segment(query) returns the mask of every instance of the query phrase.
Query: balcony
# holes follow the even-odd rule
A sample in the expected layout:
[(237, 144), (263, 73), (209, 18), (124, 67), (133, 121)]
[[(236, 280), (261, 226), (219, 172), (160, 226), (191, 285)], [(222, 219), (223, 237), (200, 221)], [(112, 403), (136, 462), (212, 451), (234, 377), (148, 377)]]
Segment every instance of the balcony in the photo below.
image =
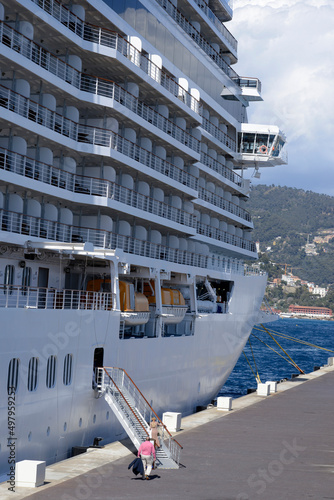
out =
[(212, 10), (219, 19), (223, 22), (231, 20), (233, 16), (233, 0), (208, 0)]
[[(186, 91), (171, 77), (152, 62), (147, 56), (143, 54), (118, 33), (84, 22), (63, 5), (56, 0), (32, 0), (32, 2), (42, 9), (83, 40), (106, 47), (114, 49), (127, 58), (136, 66), (142, 70), (155, 81), (160, 83), (161, 86), (175, 97), (183, 96), (183, 101), (194, 113), (199, 113), (200, 109), (200, 105), (199, 101)], [(157, 75), (161, 76), (158, 80)]]
[(212, 23), (215, 27), (223, 36), (228, 44), (233, 50), (233, 55), (237, 58), (237, 51), (238, 43), (234, 36), (230, 32), (222, 23), (222, 22), (216, 15), (209, 7), (205, 0), (194, 0), (195, 2), (201, 9)]
[(229, 149), (235, 152), (236, 150), (236, 141), (230, 137), (207, 119), (203, 117), (202, 122), (202, 128), (214, 137), (223, 145), (223, 149), (226, 150), (225, 146)]
[(223, 58), (214, 48), (194, 27), (187, 19), (174, 5), (170, 0), (155, 0), (173, 19), (196, 43), (214, 62), (227, 76), (231, 77), (238, 77), (237, 73), (229, 66)]
[(83, 125), (75, 122), (1, 85), (0, 86), (0, 109), (2, 107), (17, 114), (62, 136), (70, 139), (78, 143), (84, 143), (90, 145), (106, 147), (118, 152), (190, 188), (195, 190), (197, 189), (198, 179), (187, 172), (150, 152), (110, 130)]
[[(27, 239), (36, 238), (40, 241), (46, 240), (58, 242), (60, 247), (62, 242), (75, 242), (80, 244), (84, 242), (90, 242), (96, 247), (106, 250), (122, 249), (125, 253), (137, 256), (135, 260), (138, 264), (138, 256), (170, 262), (184, 266), (198, 267), (204, 269), (209, 269), (227, 273), (235, 273), (243, 276), (246, 271), (241, 261), (224, 257), (218, 255), (200, 254), (184, 250), (172, 248), (166, 246), (103, 230), (69, 225), (19, 213), (0, 209), (0, 231), (22, 235)], [(57, 245), (45, 242), (44, 249), (56, 249)], [(8, 243), (8, 235), (5, 239)]]
[[(0, 285), (0, 308), (33, 309), (46, 309), (97, 310), (110, 310), (112, 307), (112, 300), (113, 294), (110, 292), (98, 292), (78, 290), (71, 290), (48, 288), (22, 286), (4, 285)], [(116, 303), (114, 297), (114, 304)]]
[[(231, 214), (244, 220), (248, 227), (251, 222), (251, 217), (249, 213), (244, 209), (233, 203), (225, 199), (220, 196), (213, 193), (205, 188), (199, 187), (198, 191), (199, 195), (199, 199), (203, 200)], [(234, 220), (234, 217), (229, 217), (233, 220)]]
[(242, 190), (243, 191), (249, 188), (248, 182), (250, 181), (245, 181), (241, 176), (237, 174), (232, 170), (219, 162), (206, 153), (202, 151), (201, 154), (201, 163), (219, 174), (226, 179), (233, 183), (238, 191)]
[(196, 218), (190, 213), (144, 195), (108, 180), (74, 174), (14, 152), (0, 148), (0, 168), (13, 173), (23, 176), (27, 179), (32, 179), (71, 192), (81, 194), (104, 197), (125, 204), (124, 211), (126, 212), (126, 206), (130, 206), (192, 228), (196, 227)]
[(40, 46), (5, 24), (0, 21), (0, 41), (10, 48), (19, 53), (39, 66), (78, 89), (93, 95), (97, 95), (113, 99), (145, 120), (183, 144), (197, 152), (200, 152), (200, 142), (188, 133), (160, 114), (130, 93), (111, 80), (104, 79), (82, 73), (77, 70)]
[(272, 125), (241, 124), (241, 132), (238, 133), (238, 158), (241, 163), (243, 168), (252, 167), (269, 167), (278, 165), (287, 164), (286, 138), (283, 132), (276, 126)]
[(226, 244), (237, 247), (240, 249), (248, 251), (256, 255), (256, 246), (254, 242), (245, 239), (214, 227), (198, 222), (197, 225), (197, 233), (199, 234)]

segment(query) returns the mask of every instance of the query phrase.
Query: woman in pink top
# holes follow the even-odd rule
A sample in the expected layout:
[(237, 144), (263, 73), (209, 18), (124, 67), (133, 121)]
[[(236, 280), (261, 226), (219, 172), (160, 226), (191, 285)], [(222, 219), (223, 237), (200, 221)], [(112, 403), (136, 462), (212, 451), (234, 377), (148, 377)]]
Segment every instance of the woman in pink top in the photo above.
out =
[(149, 476), (151, 472), (152, 468), (153, 459), (156, 460), (156, 456), (154, 447), (150, 440), (150, 436), (147, 436), (145, 441), (141, 444), (138, 450), (138, 457), (141, 457), (143, 464), (144, 471), (143, 475), (143, 479), (149, 479)]

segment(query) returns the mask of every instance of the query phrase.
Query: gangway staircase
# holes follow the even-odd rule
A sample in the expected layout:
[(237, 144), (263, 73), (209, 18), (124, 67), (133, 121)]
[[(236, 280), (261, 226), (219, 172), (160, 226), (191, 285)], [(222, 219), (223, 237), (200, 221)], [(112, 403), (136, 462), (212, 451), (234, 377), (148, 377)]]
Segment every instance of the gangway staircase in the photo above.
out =
[(159, 437), (161, 445), (156, 451), (156, 466), (160, 469), (179, 469), (180, 454), (182, 447), (172, 436), (126, 371), (120, 368), (112, 367), (96, 368), (96, 390), (100, 396), (103, 396), (133, 443), (138, 450), (141, 443), (145, 441), (150, 431), (150, 422), (152, 417), (155, 417), (160, 426), (158, 427), (160, 435)]

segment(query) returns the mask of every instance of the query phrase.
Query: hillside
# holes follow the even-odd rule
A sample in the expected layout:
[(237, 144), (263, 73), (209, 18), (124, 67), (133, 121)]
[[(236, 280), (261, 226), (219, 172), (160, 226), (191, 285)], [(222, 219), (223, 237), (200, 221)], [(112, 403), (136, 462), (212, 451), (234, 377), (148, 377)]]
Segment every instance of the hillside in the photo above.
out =
[[(253, 187), (248, 206), (253, 218), (254, 224), (253, 241), (260, 241), (260, 250), (264, 255), (265, 260), (282, 264), (286, 263), (292, 266), (293, 272), (302, 279), (314, 282), (319, 285), (325, 286), (334, 283), (334, 238), (330, 241), (331, 233), (334, 237), (334, 197), (293, 188), (259, 185)], [(284, 270), (284, 266), (277, 266), (277, 276)], [(315, 237), (320, 237), (320, 243), (312, 244)], [(311, 245), (306, 249), (308, 238)]]

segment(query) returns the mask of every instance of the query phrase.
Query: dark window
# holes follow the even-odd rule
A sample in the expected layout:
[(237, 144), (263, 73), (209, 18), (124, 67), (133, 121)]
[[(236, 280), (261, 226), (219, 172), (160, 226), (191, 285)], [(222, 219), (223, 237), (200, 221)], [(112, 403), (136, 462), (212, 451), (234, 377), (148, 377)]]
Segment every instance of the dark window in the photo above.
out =
[(29, 362), (28, 371), (28, 382), (27, 386), (29, 391), (35, 391), (37, 386), (38, 374), (38, 358), (34, 357), (32, 357)]
[(64, 359), (63, 378), (63, 382), (66, 386), (71, 384), (72, 378), (72, 362), (73, 358), (72, 354), (67, 354)]
[(46, 384), (47, 388), (52, 388), (55, 386), (56, 374), (56, 362), (57, 360), (55, 356), (51, 355), (48, 359), (47, 363), (46, 380)]
[(12, 358), (10, 361), (8, 368), (7, 388), (8, 394), (12, 394), (12, 393), (17, 391), (18, 381), (19, 362), (19, 358)]

